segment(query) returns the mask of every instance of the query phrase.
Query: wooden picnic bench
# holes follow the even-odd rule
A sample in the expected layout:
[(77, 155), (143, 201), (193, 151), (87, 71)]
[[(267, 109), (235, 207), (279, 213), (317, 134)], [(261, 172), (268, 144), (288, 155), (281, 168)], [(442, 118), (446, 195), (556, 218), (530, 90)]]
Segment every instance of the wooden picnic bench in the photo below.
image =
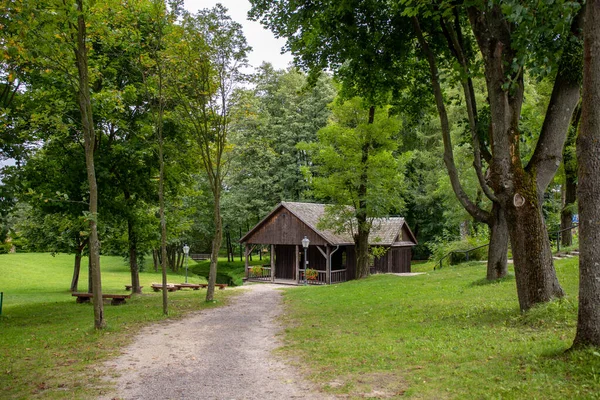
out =
[[(132, 285), (125, 285), (125, 290), (129, 291), (132, 290)], [(140, 286), (140, 291), (143, 287), (144, 286)]]
[[(229, 285), (225, 284), (220, 284), (216, 283), (215, 286), (219, 287), (220, 290), (226, 289), (225, 288)], [(198, 285), (202, 288), (207, 288), (208, 286), (207, 282), (206, 284), (200, 284)]]
[[(195, 290), (197, 290), (201, 288), (208, 288), (208, 283), (196, 284), (186, 283), (188, 284), (174, 284), (176, 285), (173, 285), (179, 289), (187, 288), (191, 288)], [(225, 284), (220, 284), (216, 283), (215, 286), (219, 287), (220, 291), (224, 289), (229, 285)]]
[(183, 284), (174, 284), (176, 285), (173, 285), (179, 289), (190, 288), (194, 290), (199, 290), (202, 286), (199, 284), (185, 283), (181, 283)]
[[(131, 295), (127, 294), (107, 294), (103, 293), (102, 295), (103, 299), (111, 299), (111, 305), (119, 305), (127, 303), (125, 300), (131, 298)], [(86, 293), (76, 292), (71, 294), (76, 298), (76, 303), (84, 303), (89, 302), (93, 295), (92, 293)]]
[[(152, 284), (151, 285), (152, 289), (156, 292), (163, 289), (163, 285), (162, 284), (154, 283)], [(180, 289), (176, 286), (172, 284), (167, 284), (167, 291), (171, 292), (179, 290)]]

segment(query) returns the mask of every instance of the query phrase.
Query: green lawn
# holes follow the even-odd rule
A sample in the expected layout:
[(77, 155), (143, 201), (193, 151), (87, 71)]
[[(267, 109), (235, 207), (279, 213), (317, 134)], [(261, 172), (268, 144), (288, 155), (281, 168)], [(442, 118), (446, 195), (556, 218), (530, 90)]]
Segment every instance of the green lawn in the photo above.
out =
[(351, 398), (484, 399), (587, 399), (600, 398), (600, 352), (592, 350), (565, 353), (571, 344), (575, 333), (577, 306), (577, 258), (556, 262), (559, 278), (568, 295), (565, 299), (538, 307), (526, 313), (519, 312), (514, 278), (510, 277), (498, 283), (485, 283), (485, 263), (473, 262), (432, 272), (433, 264), (419, 264), (415, 270), (428, 271), (426, 275), (410, 277), (379, 275), (363, 280), (326, 287), (311, 287), (286, 291), (285, 346), (282, 351), (295, 359), (317, 386), (331, 393), (349, 394)]
[[(565, 353), (574, 338), (576, 320), (577, 262), (575, 258), (556, 262), (560, 281), (568, 294), (566, 298), (524, 313), (518, 310), (514, 277), (492, 284), (484, 282), (485, 264), (475, 262), (433, 271), (432, 263), (420, 263), (412, 269), (428, 274), (411, 277), (377, 275), (365, 280), (324, 287), (308, 287), (285, 291), (286, 313), (283, 318), (285, 328), (283, 352), (293, 359), (316, 387), (351, 398), (486, 399), (600, 399), (600, 351), (592, 350)], [(107, 386), (99, 379), (111, 373), (93, 365), (118, 354), (143, 324), (163, 319), (161, 294), (148, 291), (150, 282), (161, 282), (160, 273), (146, 272), (140, 274), (145, 293), (132, 299), (124, 306), (104, 306), (108, 329), (99, 333), (93, 330), (93, 310), (90, 304), (76, 304), (68, 291), (72, 270), (73, 256), (41, 254), (0, 254), (0, 290), (6, 294), (0, 325), (0, 398), (42, 398), (87, 399), (106, 392)], [(102, 257), (104, 292), (125, 293), (124, 286), (130, 279), (126, 263), (118, 257)], [(211, 306), (204, 302), (205, 291), (170, 292), (170, 317), (180, 317), (189, 311)], [(214, 293), (222, 304), (232, 293), (226, 290)], [(170, 275), (169, 282), (183, 282), (183, 275)], [(85, 289), (87, 275), (83, 272), (80, 289)], [(202, 279), (190, 274), (189, 281), (198, 282)], [(222, 268), (239, 271), (237, 264)]]
[[(37, 398), (88, 399), (106, 391), (106, 383), (101, 382), (100, 378), (109, 374), (106, 370), (89, 367), (119, 353), (119, 348), (127, 343), (141, 326), (149, 322), (164, 319), (162, 312), (162, 293), (151, 292), (149, 284), (162, 281), (160, 273), (144, 272), (140, 274), (141, 283), (144, 287), (142, 295), (132, 297), (124, 306), (105, 305), (104, 312), (108, 328), (100, 333), (93, 330), (93, 309), (91, 304), (77, 304), (68, 291), (72, 274), (73, 256), (42, 254), (0, 254), (0, 291), (4, 292), (4, 302), (0, 324), (0, 398), (33, 399)], [(103, 291), (107, 293), (126, 293), (123, 286), (131, 282), (127, 263), (122, 258), (102, 256), (101, 261)], [(169, 317), (179, 317), (190, 311), (215, 306), (204, 301), (206, 291), (183, 290), (169, 293)], [(87, 290), (87, 268), (83, 268), (79, 289), (83, 291)], [(232, 292), (218, 290), (214, 295), (222, 304)], [(184, 275), (170, 274), (169, 283), (179, 283), (184, 281)], [(189, 274), (188, 282), (202, 282), (202, 278)], [(87, 267), (87, 258), (81, 264)]]

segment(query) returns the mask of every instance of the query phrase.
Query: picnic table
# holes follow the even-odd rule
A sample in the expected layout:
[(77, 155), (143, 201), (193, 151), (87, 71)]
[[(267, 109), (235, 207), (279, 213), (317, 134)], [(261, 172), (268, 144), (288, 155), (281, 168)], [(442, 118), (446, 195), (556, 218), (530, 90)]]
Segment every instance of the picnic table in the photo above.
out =
[[(103, 299), (111, 299), (111, 305), (119, 305), (127, 303), (125, 300), (131, 298), (131, 295), (127, 294), (107, 294), (103, 293), (102, 296)], [(73, 292), (72, 296), (76, 297), (76, 303), (84, 303), (89, 302), (93, 295), (92, 293)]]

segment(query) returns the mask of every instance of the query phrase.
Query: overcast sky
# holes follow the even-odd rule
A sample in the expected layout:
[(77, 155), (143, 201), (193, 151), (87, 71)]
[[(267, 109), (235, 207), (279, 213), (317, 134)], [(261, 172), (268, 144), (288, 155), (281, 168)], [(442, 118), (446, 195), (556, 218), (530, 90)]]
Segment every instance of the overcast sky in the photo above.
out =
[(263, 61), (270, 62), (277, 69), (285, 69), (292, 60), (292, 56), (288, 53), (284, 54), (280, 54), (282, 48), (285, 42), (283, 39), (276, 39), (270, 31), (265, 29), (257, 22), (247, 20), (247, 13), (250, 8), (249, 0), (184, 0), (185, 8), (192, 13), (204, 8), (212, 8), (215, 4), (220, 3), (228, 9), (229, 16), (235, 21), (243, 25), (244, 34), (248, 43), (253, 49), (249, 56), (249, 62), (252, 66), (257, 67), (261, 65)]

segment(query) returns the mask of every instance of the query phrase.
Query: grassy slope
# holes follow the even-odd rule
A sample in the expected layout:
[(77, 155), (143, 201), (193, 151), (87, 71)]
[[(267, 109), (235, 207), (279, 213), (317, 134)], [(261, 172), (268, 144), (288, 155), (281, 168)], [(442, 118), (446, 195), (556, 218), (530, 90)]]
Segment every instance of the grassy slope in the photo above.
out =
[(317, 385), (332, 393), (348, 393), (354, 397), (384, 398), (405, 396), (430, 399), (451, 398), (504, 398), (535, 399), (600, 398), (600, 353), (591, 350), (565, 354), (573, 339), (576, 321), (577, 259), (556, 262), (560, 281), (568, 294), (565, 299), (542, 306), (523, 314), (519, 312), (514, 278), (490, 285), (481, 280), (486, 268), (482, 263), (465, 264), (431, 272), (431, 265), (420, 265), (415, 269), (430, 270), (426, 275), (407, 277), (378, 275), (363, 281), (354, 281), (339, 285), (286, 291), (286, 353), (296, 356)]
[[(0, 325), (0, 398), (50, 398), (81, 399), (90, 398), (106, 390), (106, 385), (99, 380), (111, 372), (89, 367), (93, 364), (119, 353), (119, 347), (127, 343), (135, 332), (146, 323), (164, 319), (162, 312), (162, 293), (155, 293), (149, 290), (150, 282), (161, 282), (161, 274), (152, 272), (143, 272), (140, 277), (144, 294), (128, 300), (126, 305), (116, 307), (106, 304), (103, 311), (109, 328), (102, 332), (94, 332), (93, 327), (93, 307), (89, 304), (77, 304), (68, 291), (72, 272), (73, 256), (41, 254), (9, 254), (0, 256), (0, 291), (4, 291), (4, 303)], [(127, 265), (120, 257), (101, 257), (103, 292), (126, 293), (123, 286), (131, 281)], [(204, 302), (205, 291), (184, 290), (169, 294), (169, 311), (171, 317), (178, 317), (190, 311), (212, 306)], [(80, 290), (87, 289), (87, 274), (83, 271), (80, 280)], [(184, 276), (171, 274), (168, 281), (174, 283), (184, 282)], [(231, 291), (216, 291), (217, 300), (225, 300)], [(198, 277), (190, 275), (188, 281), (197, 282), (202, 280)], [(89, 382), (97, 387), (91, 387), (83, 382)], [(87, 266), (87, 259), (83, 259), (82, 265)]]

